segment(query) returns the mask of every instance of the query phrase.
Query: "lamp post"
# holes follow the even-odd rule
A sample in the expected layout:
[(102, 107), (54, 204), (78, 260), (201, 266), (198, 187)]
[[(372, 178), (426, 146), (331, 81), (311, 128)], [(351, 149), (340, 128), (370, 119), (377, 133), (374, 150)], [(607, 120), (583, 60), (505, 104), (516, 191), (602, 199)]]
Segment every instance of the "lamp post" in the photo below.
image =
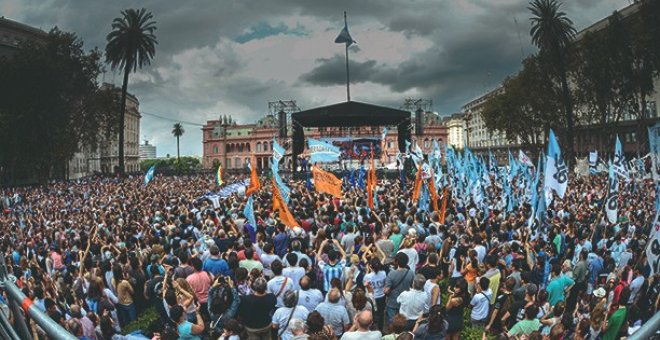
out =
[(227, 129), (229, 125), (229, 121), (228, 117), (225, 115), (219, 119), (221, 125), (223, 129), (222, 131), (223, 135), (223, 144), (224, 152), (223, 163), (223, 167), (227, 168), (228, 169), (229, 168), (227, 162), (228, 157), (227, 136)]
[(470, 139), (469, 141), (470, 135), (470, 126), (469, 126), (472, 115), (471, 110), (468, 110), (464, 115), (465, 124), (466, 138), (466, 147), (469, 147), (469, 145)]

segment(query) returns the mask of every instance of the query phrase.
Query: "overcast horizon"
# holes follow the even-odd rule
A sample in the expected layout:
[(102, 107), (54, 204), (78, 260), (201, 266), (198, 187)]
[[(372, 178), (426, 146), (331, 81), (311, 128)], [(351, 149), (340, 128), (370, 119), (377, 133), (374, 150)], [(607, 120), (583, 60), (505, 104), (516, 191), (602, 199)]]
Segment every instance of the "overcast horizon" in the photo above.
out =
[[(201, 127), (187, 123), (201, 123), (229, 114), (241, 124), (254, 122), (268, 113), (268, 101), (294, 99), (302, 109), (346, 101), (344, 53), (344, 44), (335, 44), (334, 39), (343, 27), (343, 11), (348, 11), (349, 31), (358, 44), (350, 47), (351, 99), (399, 108), (407, 97), (433, 100), (433, 110), (443, 116), (458, 112), (463, 104), (495, 87), (507, 76), (519, 70), (522, 58), (535, 53), (536, 49), (531, 45), (528, 0), (457, 0), (453, 1), (409, 0), (319, 1), (281, 0), (166, 2), (161, 1), (3, 0), (0, 4), (0, 16), (48, 31), (54, 26), (77, 34), (84, 42), (87, 50), (97, 46), (102, 50), (113, 18), (118, 17), (122, 9), (143, 7), (152, 12), (158, 28), (156, 54), (152, 64), (130, 76), (129, 91), (139, 99), (141, 115), (140, 138), (157, 146), (159, 157), (176, 154), (176, 141), (170, 132), (175, 121), (184, 121), (185, 134), (181, 139), (181, 155), (202, 155)], [(573, 21), (578, 31), (630, 4), (630, 0), (565, 0), (562, 8)], [(121, 86), (122, 75), (108, 71), (101, 80)], [(153, 114), (170, 118), (174, 121), (157, 118)]]

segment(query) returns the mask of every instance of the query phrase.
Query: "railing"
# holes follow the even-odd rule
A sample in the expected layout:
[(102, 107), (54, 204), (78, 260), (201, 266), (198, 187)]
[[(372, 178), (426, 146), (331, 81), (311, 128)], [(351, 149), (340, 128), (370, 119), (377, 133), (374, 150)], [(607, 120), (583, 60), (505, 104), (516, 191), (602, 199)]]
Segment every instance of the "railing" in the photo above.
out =
[(655, 334), (660, 330), (660, 312), (656, 312), (654, 316), (643, 324), (637, 331), (627, 338), (629, 340), (641, 340), (652, 339)]
[(12, 313), (15, 325), (11, 325), (4, 315), (0, 314), (0, 335), (3, 339), (20, 340), (33, 340), (32, 334), (29, 329), (24, 313), (27, 313), (31, 319), (35, 321), (51, 339), (58, 340), (77, 340), (77, 338), (71, 334), (64, 328), (34, 305), (32, 301), (22, 293), (22, 291), (13, 283), (11, 278), (8, 273), (4, 259), (4, 255), (0, 254), (0, 285), (6, 293), (8, 298), (8, 303)]

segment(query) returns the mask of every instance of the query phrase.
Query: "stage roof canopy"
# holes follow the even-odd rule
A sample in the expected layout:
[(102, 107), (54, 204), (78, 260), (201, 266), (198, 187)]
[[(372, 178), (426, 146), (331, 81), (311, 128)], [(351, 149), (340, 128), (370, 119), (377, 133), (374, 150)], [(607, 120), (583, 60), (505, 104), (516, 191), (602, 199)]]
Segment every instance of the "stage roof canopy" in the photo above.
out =
[(390, 126), (397, 125), (407, 120), (410, 122), (411, 112), (382, 106), (354, 101), (349, 101), (292, 113), (292, 120), (304, 127), (335, 127), (358, 126)]

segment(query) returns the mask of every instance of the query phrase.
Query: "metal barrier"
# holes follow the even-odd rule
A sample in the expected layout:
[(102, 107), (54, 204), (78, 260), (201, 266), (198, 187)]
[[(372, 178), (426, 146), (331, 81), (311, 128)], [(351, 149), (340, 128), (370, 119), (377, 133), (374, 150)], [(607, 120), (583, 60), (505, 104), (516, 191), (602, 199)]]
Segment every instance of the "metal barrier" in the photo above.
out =
[(21, 290), (13, 283), (8, 273), (4, 258), (0, 252), (0, 285), (7, 294), (9, 306), (14, 317), (14, 323), (13, 327), (4, 316), (0, 317), (0, 334), (3, 338), (15, 340), (33, 340), (32, 334), (25, 317), (24, 312), (41, 327), (50, 338), (56, 340), (77, 340), (77, 338), (33, 304), (31, 300), (25, 296)]
[(660, 328), (660, 312), (656, 312), (654, 316), (643, 324), (637, 331), (627, 338), (629, 340), (643, 340), (652, 339), (654, 334), (656, 334)]

